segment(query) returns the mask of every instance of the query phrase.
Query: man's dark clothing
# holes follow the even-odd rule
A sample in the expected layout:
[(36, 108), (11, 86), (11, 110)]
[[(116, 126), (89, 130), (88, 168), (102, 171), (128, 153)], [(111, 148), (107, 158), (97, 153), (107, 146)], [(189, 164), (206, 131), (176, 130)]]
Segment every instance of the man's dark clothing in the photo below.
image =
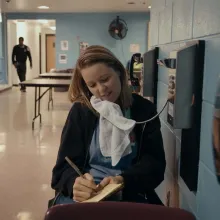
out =
[[(32, 65), (32, 59), (30, 50), (28, 46), (24, 45), (18, 45), (14, 46), (12, 54), (12, 63), (16, 66), (17, 72), (20, 82), (22, 82), (26, 80), (26, 61), (28, 56), (30, 63), (31, 67)], [(25, 90), (25, 87), (23, 86), (21, 86), (21, 90)]]
[[(22, 82), (26, 80), (26, 63), (17, 63), (16, 65), (18, 77), (19, 77), (20, 82)], [(21, 90), (25, 90), (26, 89), (25, 86), (21, 85)]]

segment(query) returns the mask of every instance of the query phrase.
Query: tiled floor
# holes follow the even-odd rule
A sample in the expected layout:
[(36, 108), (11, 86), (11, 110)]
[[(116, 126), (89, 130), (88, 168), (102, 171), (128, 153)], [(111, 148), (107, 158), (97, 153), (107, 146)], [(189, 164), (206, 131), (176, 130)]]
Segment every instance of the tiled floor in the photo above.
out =
[(33, 132), (31, 126), (33, 116), (34, 104), (34, 90), (30, 88), (27, 89), (27, 93), (21, 93), (17, 87), (0, 94), (0, 220), (42, 220), (47, 208), (47, 203), (54, 193), (50, 188), (51, 172), (55, 162), (61, 134), (62, 128), (71, 105), (67, 99), (67, 93), (54, 93), (54, 108), (49, 111), (47, 109), (48, 94), (43, 98), (41, 107), (42, 111), (42, 126), (40, 126), (38, 119), (35, 124), (35, 129)]

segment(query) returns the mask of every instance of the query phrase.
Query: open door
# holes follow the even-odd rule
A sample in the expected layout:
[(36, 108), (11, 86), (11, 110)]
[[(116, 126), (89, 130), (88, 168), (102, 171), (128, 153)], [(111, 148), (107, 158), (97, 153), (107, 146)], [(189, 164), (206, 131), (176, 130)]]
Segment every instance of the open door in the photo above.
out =
[(55, 69), (56, 65), (56, 52), (55, 48), (56, 36), (53, 34), (47, 34), (46, 37), (46, 71), (49, 72), (50, 72), (51, 69)]

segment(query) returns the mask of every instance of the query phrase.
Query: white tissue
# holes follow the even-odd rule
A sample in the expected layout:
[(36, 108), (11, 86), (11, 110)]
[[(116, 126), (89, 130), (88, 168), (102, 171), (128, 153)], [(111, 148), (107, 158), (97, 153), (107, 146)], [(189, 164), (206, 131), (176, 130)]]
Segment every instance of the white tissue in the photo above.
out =
[(100, 129), (99, 138), (101, 154), (106, 157), (111, 157), (112, 161), (112, 166), (116, 166), (122, 157), (127, 155), (132, 152), (129, 135), (136, 123), (134, 120), (128, 119), (123, 116), (120, 106), (114, 103), (107, 101), (103, 101), (93, 96), (90, 101), (93, 107), (100, 115), (99, 123)]

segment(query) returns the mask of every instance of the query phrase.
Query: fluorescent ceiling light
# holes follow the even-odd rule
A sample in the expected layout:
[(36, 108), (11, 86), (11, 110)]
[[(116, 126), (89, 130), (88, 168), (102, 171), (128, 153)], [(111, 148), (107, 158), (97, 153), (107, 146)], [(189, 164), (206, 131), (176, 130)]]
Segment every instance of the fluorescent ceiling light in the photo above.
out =
[(38, 9), (49, 9), (49, 7), (47, 6), (39, 6)]
[(39, 23), (46, 24), (48, 23), (48, 20), (38, 20)]
[(149, 9), (151, 9), (151, 6), (148, 6)]
[(17, 23), (25, 23), (27, 21), (23, 20), (17, 20)]
[(55, 31), (56, 29), (56, 27), (55, 26), (51, 26), (50, 29)]

